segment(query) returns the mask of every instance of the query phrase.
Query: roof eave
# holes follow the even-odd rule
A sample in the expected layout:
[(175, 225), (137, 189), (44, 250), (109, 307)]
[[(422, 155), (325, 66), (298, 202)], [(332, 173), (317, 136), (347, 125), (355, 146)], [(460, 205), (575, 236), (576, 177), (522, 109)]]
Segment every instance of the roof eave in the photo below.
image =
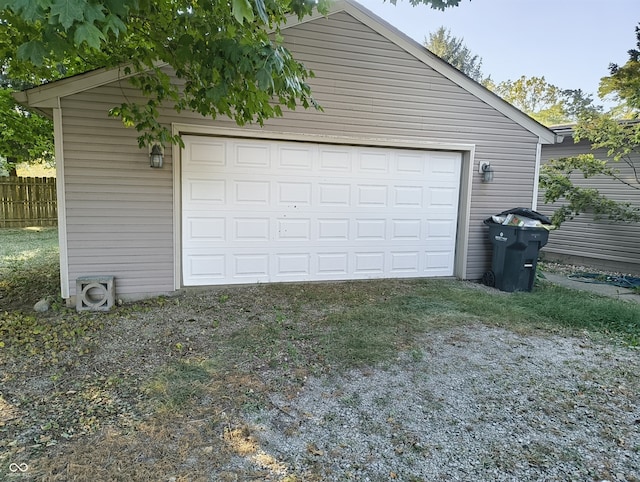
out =
[[(20, 103), (36, 109), (51, 109), (59, 106), (59, 98), (75, 94), (120, 80), (126, 79), (133, 76), (137, 73), (130, 64), (114, 68), (102, 68), (35, 87), (21, 92), (17, 92), (13, 94), (16, 101)], [(164, 62), (156, 62), (153, 67), (162, 67), (168, 64)]]

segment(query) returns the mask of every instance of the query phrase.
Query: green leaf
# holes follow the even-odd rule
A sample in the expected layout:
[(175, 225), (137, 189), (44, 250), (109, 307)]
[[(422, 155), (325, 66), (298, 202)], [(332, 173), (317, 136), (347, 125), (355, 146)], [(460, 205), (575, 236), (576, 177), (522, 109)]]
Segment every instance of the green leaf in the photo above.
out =
[(266, 69), (261, 69), (257, 71), (256, 76), (258, 82), (258, 86), (261, 90), (266, 91), (273, 88), (274, 84), (273, 79), (270, 74)]
[(123, 22), (117, 15), (109, 14), (106, 18), (103, 31), (106, 35), (110, 30), (118, 37), (120, 33), (125, 33), (127, 29), (126, 25)]
[(44, 58), (46, 54), (46, 50), (42, 42), (37, 40), (33, 40), (23, 44), (18, 47), (17, 52), (19, 58), (26, 60), (28, 60), (37, 66), (42, 65)]
[(0, 9), (4, 9), (7, 8), (22, 16), (26, 21), (31, 22), (44, 19), (44, 11), (42, 7), (41, 1), (33, 0), (10, 0), (6, 1), (0, 2)]
[(251, 22), (255, 19), (254, 14), (251, 4), (249, 0), (232, 0), (232, 13), (235, 18), (240, 24), (244, 24), (244, 18)]
[(81, 44), (85, 42), (92, 48), (98, 50), (100, 49), (101, 41), (105, 40), (103, 33), (96, 27), (92, 24), (84, 23), (78, 26), (74, 34), (74, 42), (76, 46), (80, 46)]
[(50, 23), (55, 23), (54, 18), (58, 17), (57, 21), (66, 31), (76, 22), (82, 22), (85, 17), (84, 13), (85, 9), (88, 9), (90, 4), (82, 0), (54, 0), (51, 6), (51, 16)]
[(133, 1), (113, 0), (104, 0), (104, 4), (107, 10), (112, 14), (118, 17), (123, 18), (127, 16), (129, 12), (131, 6), (135, 7), (137, 2)]
[(84, 17), (85, 21), (91, 23), (100, 22), (104, 21), (105, 17), (102, 6), (103, 5), (99, 4), (87, 3), (84, 9)]

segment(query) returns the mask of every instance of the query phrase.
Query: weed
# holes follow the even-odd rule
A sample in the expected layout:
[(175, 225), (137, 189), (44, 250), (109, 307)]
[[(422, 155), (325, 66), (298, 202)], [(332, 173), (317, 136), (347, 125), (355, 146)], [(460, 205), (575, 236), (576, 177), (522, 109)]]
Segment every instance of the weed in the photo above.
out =
[(424, 354), (422, 350), (418, 348), (415, 348), (411, 350), (410, 349), (409, 354), (411, 358), (414, 362), (419, 362), (423, 360), (424, 358)]
[(340, 399), (341, 403), (348, 407), (358, 407), (361, 403), (362, 402), (360, 394), (357, 392), (353, 392), (353, 393)]

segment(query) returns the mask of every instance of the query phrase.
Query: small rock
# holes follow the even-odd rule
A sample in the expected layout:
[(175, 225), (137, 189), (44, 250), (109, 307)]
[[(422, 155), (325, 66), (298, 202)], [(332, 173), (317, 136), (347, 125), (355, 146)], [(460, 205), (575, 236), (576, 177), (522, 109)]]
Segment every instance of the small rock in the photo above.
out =
[(47, 312), (50, 308), (50, 302), (46, 299), (41, 299), (41, 300), (37, 302), (34, 306), (34, 310), (37, 312)]
[(213, 446), (207, 446), (202, 449), (203, 453), (209, 455), (207, 454), (211, 454), (213, 451)]

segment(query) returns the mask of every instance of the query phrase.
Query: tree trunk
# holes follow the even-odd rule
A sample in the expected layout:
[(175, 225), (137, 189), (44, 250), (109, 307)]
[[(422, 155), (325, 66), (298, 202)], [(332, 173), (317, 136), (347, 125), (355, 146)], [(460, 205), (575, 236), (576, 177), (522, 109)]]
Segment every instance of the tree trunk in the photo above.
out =
[(17, 159), (12, 157), (7, 157), (6, 159), (8, 172), (10, 177), (18, 177), (17, 172), (16, 166), (17, 162)]

